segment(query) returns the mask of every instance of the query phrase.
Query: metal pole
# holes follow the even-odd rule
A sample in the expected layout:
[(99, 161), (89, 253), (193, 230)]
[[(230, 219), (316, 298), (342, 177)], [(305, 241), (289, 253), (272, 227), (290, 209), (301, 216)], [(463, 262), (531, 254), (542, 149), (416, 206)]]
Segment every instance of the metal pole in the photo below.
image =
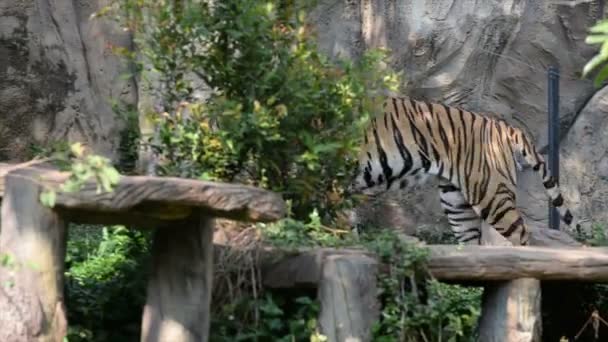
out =
[[(559, 184), (559, 71), (556, 67), (551, 66), (548, 71), (548, 134), (549, 156), (549, 172), (554, 178), (556, 183)], [(555, 229), (559, 230), (560, 221), (559, 214), (556, 208), (552, 204), (549, 200), (549, 227)]]

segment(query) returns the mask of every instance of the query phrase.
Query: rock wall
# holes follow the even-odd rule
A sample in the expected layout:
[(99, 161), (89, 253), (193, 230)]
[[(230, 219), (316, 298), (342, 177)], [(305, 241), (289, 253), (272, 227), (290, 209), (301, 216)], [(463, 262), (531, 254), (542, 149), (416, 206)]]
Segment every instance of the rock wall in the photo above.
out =
[[(503, 117), (513, 124), (527, 130), (541, 148), (547, 144), (547, 68), (552, 65), (559, 67), (561, 75), (560, 86), (560, 109), (562, 133), (566, 133), (576, 114), (580, 112), (596, 91), (590, 81), (581, 79), (579, 72), (596, 50), (584, 43), (588, 28), (604, 13), (603, 3), (595, 1), (573, 7), (554, 5), (551, 1), (487, 0), (483, 1), (467, 0), (353, 0), (343, 1), (327, 0), (322, 2), (313, 15), (321, 48), (332, 55), (356, 58), (366, 49), (374, 47), (388, 47), (393, 53), (393, 67), (404, 72), (407, 82), (407, 92), (414, 97), (456, 105), (466, 109), (492, 113)], [(362, 216), (382, 225), (399, 225), (409, 232), (422, 225), (446, 227), (447, 222), (443, 216), (433, 181), (416, 193), (388, 197), (374, 209), (369, 206), (362, 209)], [(540, 180), (531, 170), (521, 175), (519, 201), (528, 222), (533, 225), (546, 224), (548, 215), (547, 202)], [(562, 152), (572, 154), (585, 146), (567, 143)], [(585, 199), (580, 199), (587, 209), (574, 211), (581, 214), (593, 212)], [(580, 180), (575, 177), (565, 179), (575, 188)], [(595, 184), (604, 185), (597, 175), (589, 173)], [(592, 163), (596, 161), (583, 159), (579, 164)], [(576, 140), (577, 131), (569, 134)], [(563, 169), (569, 165), (564, 161)]]
[(133, 103), (137, 101), (134, 81), (119, 77), (129, 70), (123, 61), (109, 51), (112, 45), (129, 47), (131, 43), (130, 35), (123, 33), (115, 23), (101, 20), (89, 20), (90, 14), (110, 2), (106, 0), (79, 1), (75, 0), (0, 0), (0, 160), (18, 161), (29, 157), (29, 150), (32, 145), (44, 146), (53, 141), (63, 139), (85, 141), (97, 152), (116, 159), (119, 140), (118, 132), (122, 127), (122, 121), (118, 119), (112, 109), (112, 101), (119, 100)]

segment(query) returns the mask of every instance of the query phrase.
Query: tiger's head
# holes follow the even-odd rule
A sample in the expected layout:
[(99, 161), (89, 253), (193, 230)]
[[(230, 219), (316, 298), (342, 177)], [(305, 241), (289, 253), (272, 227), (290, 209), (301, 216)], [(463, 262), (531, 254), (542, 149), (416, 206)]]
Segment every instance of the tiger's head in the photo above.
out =
[(374, 197), (382, 193), (386, 190), (382, 185), (384, 182), (384, 176), (376, 149), (366, 143), (358, 156), (357, 165), (352, 181), (348, 190), (349, 193), (354, 194), (362, 194), (367, 196)]

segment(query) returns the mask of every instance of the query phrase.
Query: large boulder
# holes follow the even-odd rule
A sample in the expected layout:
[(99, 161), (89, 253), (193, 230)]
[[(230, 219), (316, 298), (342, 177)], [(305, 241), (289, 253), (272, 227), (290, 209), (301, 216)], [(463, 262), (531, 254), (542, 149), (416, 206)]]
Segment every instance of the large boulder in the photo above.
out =
[(115, 22), (104, 20), (88, 20), (91, 13), (108, 4), (110, 0), (94, 0), (82, 1), (68, 0), (56, 1), (34, 0), (0, 0), (0, 159), (16, 161), (30, 157), (30, 146), (47, 146), (51, 141), (63, 139), (85, 141), (97, 152), (116, 159), (119, 143), (119, 130), (124, 126), (112, 109), (112, 101), (135, 103), (136, 99), (135, 82), (120, 76), (128, 71), (128, 67), (122, 58), (114, 55), (110, 50), (111, 46), (129, 47), (132, 43), (129, 34), (123, 32)]
[[(339, 1), (325, 0), (320, 3), (313, 16), (322, 49), (334, 56), (357, 58), (364, 50), (375, 47), (387, 47), (393, 52), (393, 67), (404, 72), (407, 82), (407, 92), (413, 97), (455, 105), (467, 109), (499, 115), (511, 123), (528, 131), (541, 149), (547, 145), (547, 68), (552, 65), (559, 67), (561, 75), (560, 84), (561, 99), (560, 108), (562, 133), (566, 132), (573, 120), (596, 90), (591, 81), (581, 79), (580, 72), (585, 64), (595, 53), (595, 49), (584, 42), (589, 27), (602, 17), (604, 9), (601, 3), (592, 2), (573, 6), (556, 5), (550, 1), (489, 0), (485, 1), (459, 0), (359, 0)], [(447, 224), (440, 207), (437, 191), (432, 189), (437, 182), (431, 182), (418, 193), (389, 196), (372, 211), (367, 206), (362, 212), (373, 212), (385, 222), (400, 222), (401, 228), (411, 231), (421, 225), (440, 225), (444, 230)], [(547, 201), (538, 176), (527, 170), (520, 178), (520, 205), (527, 220), (534, 225), (545, 224), (548, 216)], [(569, 143), (562, 151), (566, 153), (580, 152), (580, 146)], [(589, 174), (594, 184), (601, 181), (600, 176)], [(394, 202), (401, 203), (402, 209), (395, 210)]]
[(560, 146), (560, 181), (563, 191), (569, 199), (575, 215), (582, 220), (591, 220), (582, 226), (587, 226), (591, 223), (604, 223), (608, 222), (608, 177), (608, 88), (605, 87), (595, 94), (579, 115)]

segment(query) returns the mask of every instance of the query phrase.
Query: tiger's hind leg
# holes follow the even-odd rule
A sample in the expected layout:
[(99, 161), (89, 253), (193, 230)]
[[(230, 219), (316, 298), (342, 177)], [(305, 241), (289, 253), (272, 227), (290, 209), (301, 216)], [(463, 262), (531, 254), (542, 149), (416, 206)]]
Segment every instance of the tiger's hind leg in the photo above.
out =
[[(486, 221), (491, 226), (515, 246), (520, 245), (524, 246), (529, 244), (530, 235), (522, 216), (516, 207), (515, 194), (513, 191), (507, 190), (503, 187), (499, 192), (494, 199), (491, 200), (486, 208), (474, 207), (475, 211), (481, 213), (486, 213), (485, 217), (481, 215)], [(497, 207), (492, 207), (494, 203)]]
[(440, 201), (452, 230), (458, 242), (470, 245), (480, 244), (481, 238), (481, 219), (473, 209), (471, 205), (467, 202), (461, 192), (461, 190), (450, 183), (446, 180), (442, 179), (439, 184), (439, 189)]
[(495, 229), (515, 246), (520, 245), (524, 246), (529, 244), (530, 233), (521, 215), (517, 209), (513, 209), (509, 214), (505, 216), (493, 225)]

